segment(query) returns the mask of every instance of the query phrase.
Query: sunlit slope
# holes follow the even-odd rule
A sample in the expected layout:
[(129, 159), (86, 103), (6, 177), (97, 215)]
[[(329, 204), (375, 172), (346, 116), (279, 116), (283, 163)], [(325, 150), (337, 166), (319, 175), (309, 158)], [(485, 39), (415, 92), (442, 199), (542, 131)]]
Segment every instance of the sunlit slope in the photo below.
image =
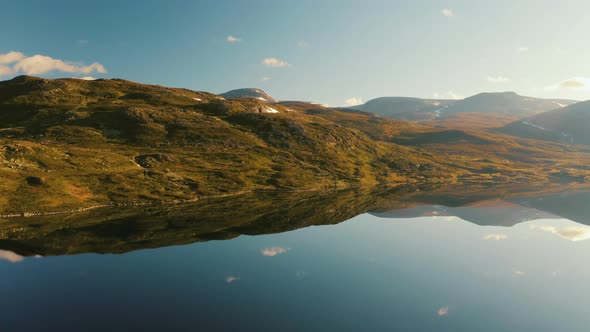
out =
[(104, 80), (88, 81), (73, 79), (52, 80), (22, 76), (0, 83), (0, 184), (3, 194), (0, 200), (0, 213), (20, 212), (53, 211), (101, 204), (185, 200), (206, 196), (228, 194), (257, 189), (306, 190), (366, 184), (392, 184), (419, 181), (453, 181), (464, 170), (452, 170), (429, 156), (424, 156), (412, 149), (389, 142), (375, 140), (362, 130), (334, 122), (327, 118), (296, 111), (280, 104), (271, 104), (255, 99), (228, 100), (209, 93), (141, 84), (123, 80)]

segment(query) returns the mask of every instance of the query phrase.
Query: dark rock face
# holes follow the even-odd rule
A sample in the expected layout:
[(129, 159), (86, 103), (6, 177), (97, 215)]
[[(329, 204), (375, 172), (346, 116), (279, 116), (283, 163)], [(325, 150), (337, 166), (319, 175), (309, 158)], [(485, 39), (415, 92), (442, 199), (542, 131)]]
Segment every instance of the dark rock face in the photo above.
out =
[(31, 176), (26, 178), (28, 185), (33, 186), (41, 186), (45, 184), (46, 183), (46, 179), (42, 177), (39, 177)]

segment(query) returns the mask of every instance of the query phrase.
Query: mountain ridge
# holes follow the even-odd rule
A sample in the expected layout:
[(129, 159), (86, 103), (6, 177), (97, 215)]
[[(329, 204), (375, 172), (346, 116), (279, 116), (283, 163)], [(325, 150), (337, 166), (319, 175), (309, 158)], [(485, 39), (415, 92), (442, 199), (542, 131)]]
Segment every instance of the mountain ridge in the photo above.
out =
[[(576, 103), (578, 101), (563, 99), (548, 99), (522, 96), (512, 91), (505, 92), (484, 92), (462, 99), (427, 99), (408, 97), (382, 97), (373, 99), (362, 105), (354, 106), (353, 109), (369, 111), (385, 117), (402, 120), (412, 121), (434, 125), (444, 125), (448, 123), (465, 121), (474, 114), (483, 115), (493, 115), (494, 119), (488, 116), (486, 119), (498, 122), (488, 125), (491, 127), (505, 125), (518, 119), (556, 109)], [(467, 120), (466, 127), (475, 125)], [(484, 124), (479, 127), (489, 127)]]
[(419, 154), (411, 148), (372, 139), (359, 129), (335, 123), (326, 118), (293, 110), (279, 104), (270, 105), (257, 99), (242, 99), (228, 100), (210, 93), (142, 84), (123, 80), (44, 79), (31, 77), (18, 77), (12, 80), (0, 82), (0, 188), (5, 194), (0, 199), (0, 214), (61, 211), (97, 205), (192, 200), (202, 197), (252, 190), (314, 190), (369, 184), (443, 180), (449, 173), (464, 174), (462, 170), (449, 172), (430, 157)]
[(410, 183), (494, 185), (527, 181), (549, 185), (567, 182), (582, 186), (590, 176), (590, 171), (582, 167), (590, 157), (582, 151), (570, 152), (571, 163), (564, 163), (564, 149), (560, 144), (540, 143), (539, 149), (525, 140), (517, 140), (509, 136), (480, 131), (446, 130), (409, 122), (392, 120), (362, 111), (330, 108), (303, 102), (268, 103), (254, 98), (228, 99), (211, 93), (143, 84), (120, 79), (81, 80), (77, 79), (46, 79), (23, 76), (0, 82), (0, 188), (5, 194), (0, 197), (0, 214), (39, 213), (79, 209), (99, 205), (119, 205), (198, 200), (204, 197), (260, 190), (321, 190), (359, 186), (393, 186)]

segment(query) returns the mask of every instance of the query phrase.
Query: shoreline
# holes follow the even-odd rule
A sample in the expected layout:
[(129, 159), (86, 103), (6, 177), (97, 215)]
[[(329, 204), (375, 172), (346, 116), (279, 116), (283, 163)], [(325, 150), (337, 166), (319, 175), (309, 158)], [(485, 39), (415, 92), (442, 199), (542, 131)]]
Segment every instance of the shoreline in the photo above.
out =
[(139, 206), (173, 205), (191, 203), (206, 199), (221, 198), (241, 195), (254, 192), (255, 191), (244, 191), (228, 194), (218, 195), (202, 196), (197, 198), (186, 200), (163, 201), (141, 202), (112, 203), (108, 204), (99, 204), (86, 207), (59, 211), (39, 212), (28, 212), (4, 214), (0, 214), (0, 219), (28, 218), (29, 217), (74, 214), (102, 208), (134, 207)]
[(0, 214), (0, 219), (10, 219), (36, 217), (59, 215), (71, 215), (97, 209), (106, 208), (134, 207), (143, 206), (172, 205), (177, 205), (197, 202), (203, 200), (237, 196), (250, 193), (291, 193), (306, 192), (329, 191), (334, 191), (355, 188), (351, 185), (350, 187), (309, 189), (293, 190), (270, 190), (266, 189), (256, 190), (248, 190), (225, 194), (202, 196), (197, 197), (193, 199), (181, 200), (157, 201), (135, 202), (126, 202), (118, 203), (112, 202), (108, 204), (100, 204), (84, 207), (66, 210), (42, 212), (25, 212)]
[[(374, 185), (368, 186), (365, 185), (325, 188), (290, 190), (271, 189), (249, 190), (240, 191), (232, 193), (206, 196), (200, 196), (192, 199), (180, 200), (158, 201), (134, 202), (125, 202), (117, 203), (113, 202), (106, 204), (98, 204), (90, 206), (57, 211), (39, 212), (24, 212), (0, 214), (0, 219), (11, 219), (60, 215), (70, 215), (103, 208), (112, 208), (133, 207), (146, 206), (169, 205), (178, 205), (192, 203), (208, 199), (213, 199), (237, 196), (252, 193), (291, 193), (340, 191), (340, 190), (364, 188), (369, 187), (373, 188), (384, 187), (393, 188), (405, 185), (409, 185), (410, 183), (399, 183), (395, 185), (385, 186)], [(590, 189), (590, 185), (586, 184), (580, 185), (574, 185), (570, 184), (568, 185), (544, 187), (547, 193), (552, 193), (559, 192), (563, 189), (567, 188), (571, 191), (579, 191), (585, 189)], [(509, 183), (506, 188), (516, 185), (516, 183)], [(459, 187), (469, 187), (469, 184), (463, 184)], [(448, 184), (438, 183), (444, 187), (448, 187)], [(537, 186), (531, 186), (530, 189), (534, 188)], [(515, 194), (521, 191), (514, 191)]]

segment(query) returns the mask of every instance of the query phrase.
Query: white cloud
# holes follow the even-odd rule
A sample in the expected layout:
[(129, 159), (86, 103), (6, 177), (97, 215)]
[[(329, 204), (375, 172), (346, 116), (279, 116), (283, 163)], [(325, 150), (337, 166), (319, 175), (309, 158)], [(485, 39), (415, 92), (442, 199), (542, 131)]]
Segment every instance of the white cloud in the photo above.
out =
[(266, 76), (264, 77), (263, 78), (262, 76), (261, 81), (265, 82), (270, 80), (273, 78)]
[(79, 74), (102, 73), (106, 73), (105, 67), (99, 63), (95, 63), (86, 66), (81, 64), (52, 58), (48, 56), (39, 54), (28, 57), (19, 52), (11, 52), (4, 54), (0, 54), (0, 76), (5, 75), (16, 75), (17, 73), (21, 73), (29, 75), (36, 75), (43, 74), (54, 71)]
[(509, 78), (502, 76), (487, 76), (487, 81), (493, 83), (507, 83), (511, 81)]
[(228, 276), (228, 278), (227, 276), (225, 280), (227, 284), (232, 283), (239, 281), (240, 279), (240, 277), (232, 276)]
[(441, 11), (442, 15), (444, 15), (446, 17), (451, 17), (455, 16), (455, 15), (452, 9), (451, 9), (446, 8)]
[(263, 64), (269, 67), (276, 67), (274, 68), (281, 67), (286, 67), (291, 65), (288, 62), (281, 60), (277, 58), (271, 57), (273, 58), (267, 58), (263, 59), (262, 64)]
[(4, 54), (0, 54), (0, 64), (10, 64), (21, 60), (25, 58), (24, 54), (20, 52), (15, 52), (14, 51)]
[(4, 250), (0, 250), (0, 260), (5, 260), (9, 262), (14, 263), (20, 262), (24, 260), (24, 257), (15, 253), (11, 251)]
[(13, 69), (7, 66), (1, 65), (0, 66), (0, 77), (4, 76), (8, 76), (13, 74)]
[(449, 307), (443, 307), (439, 309), (437, 313), (438, 313), (438, 315), (442, 317), (443, 316), (447, 316), (449, 313)]
[(519, 53), (524, 53), (529, 51), (529, 47), (525, 46), (522, 46), (518, 47), (516, 51)]
[(267, 248), (263, 248), (265, 249), (261, 250), (261, 254), (264, 256), (271, 257), (273, 257), (280, 254), (286, 253), (289, 249), (280, 247), (271, 247)]
[[(541, 229), (540, 230), (555, 234), (561, 237), (574, 242), (590, 239), (590, 227), (577, 226), (573, 226), (561, 228), (559, 228), (552, 226), (542, 226), (537, 228)], [(531, 227), (534, 229), (535, 227)]]
[(359, 105), (364, 103), (363, 99), (361, 98), (354, 97), (346, 100), (345, 103), (348, 106), (354, 106)]
[(36, 55), (24, 58), (15, 64), (14, 69), (18, 72), (22, 72), (26, 74), (35, 75), (42, 74), (53, 71), (57, 71), (69, 73), (75, 73), (88, 74), (94, 72), (101, 73), (105, 73), (106, 71), (103, 65), (96, 63), (86, 66), (70, 62), (66, 62), (43, 55)]
[(241, 39), (231, 35), (226, 38), (227, 43), (228, 42), (233, 43), (240, 42), (241, 40)]
[(504, 234), (499, 234), (493, 233), (495, 234), (488, 234), (483, 237), (483, 240), (504, 240), (508, 238), (508, 236)]
[(590, 89), (590, 78), (582, 77), (576, 77), (567, 79), (545, 88), (547, 90), (567, 89), (574, 90), (586, 90)]

